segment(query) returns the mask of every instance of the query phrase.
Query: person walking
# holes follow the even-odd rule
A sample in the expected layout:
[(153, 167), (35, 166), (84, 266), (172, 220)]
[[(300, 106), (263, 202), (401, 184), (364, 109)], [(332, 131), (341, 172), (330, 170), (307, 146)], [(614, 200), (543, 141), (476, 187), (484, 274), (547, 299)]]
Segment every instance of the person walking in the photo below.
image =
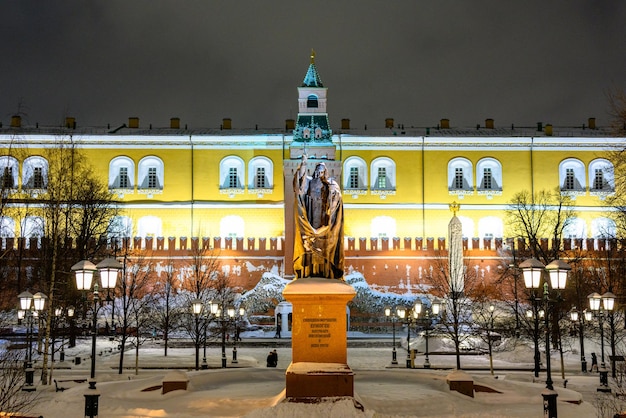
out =
[(280, 323), (279, 321), (276, 327), (276, 333), (274, 338), (276, 338), (280, 339), (281, 337), (281, 332), (282, 328)]
[(598, 372), (598, 363), (597, 356), (595, 352), (594, 352), (591, 354), (592, 358), (591, 372)]

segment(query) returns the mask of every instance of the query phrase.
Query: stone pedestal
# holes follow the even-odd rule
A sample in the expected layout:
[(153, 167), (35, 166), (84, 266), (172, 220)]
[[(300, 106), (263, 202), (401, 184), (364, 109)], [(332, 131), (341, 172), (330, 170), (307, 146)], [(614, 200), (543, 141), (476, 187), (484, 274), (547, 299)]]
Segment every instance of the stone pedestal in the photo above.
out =
[(308, 400), (324, 397), (353, 397), (353, 373), (347, 364), (347, 318), (346, 305), (357, 294), (352, 287), (339, 280), (316, 278), (305, 278), (296, 280), (287, 285), (283, 292), (284, 298), (293, 304), (292, 323), (292, 362), (286, 373), (286, 398), (293, 400)]

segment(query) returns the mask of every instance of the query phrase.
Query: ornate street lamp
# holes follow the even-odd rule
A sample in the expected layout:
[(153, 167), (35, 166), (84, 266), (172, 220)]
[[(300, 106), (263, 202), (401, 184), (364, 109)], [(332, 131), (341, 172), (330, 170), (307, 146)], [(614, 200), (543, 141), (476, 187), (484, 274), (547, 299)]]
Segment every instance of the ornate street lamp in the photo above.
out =
[(34, 318), (38, 317), (39, 313), (44, 309), (47, 297), (44, 293), (39, 292), (34, 295), (27, 291), (24, 291), (17, 296), (20, 304), (20, 310), (18, 310), (18, 319), (22, 319), (26, 318), (27, 322), (27, 344), (28, 348), (27, 355), (27, 360), (25, 363), (25, 383), (21, 390), (30, 392), (36, 390), (34, 383), (34, 370), (32, 362), (32, 344), (33, 326)]
[[(203, 304), (202, 300), (198, 299), (191, 300), (192, 313), (194, 317), (195, 323), (195, 370), (199, 370), (199, 345), (200, 337), (199, 322), (199, 318), (203, 310)], [(204, 369), (208, 368), (206, 361), (206, 328), (205, 326), (204, 337), (204, 356), (202, 365)]]
[(99, 273), (101, 282), (102, 288), (107, 290), (107, 296), (106, 301), (111, 303), (112, 310), (111, 321), (111, 326), (112, 334), (116, 336), (115, 313), (115, 292), (118, 276), (123, 267), (123, 264), (114, 258), (106, 258), (96, 265), (96, 267)]
[[(121, 263), (116, 270), (107, 263), (101, 263), (97, 266), (87, 260), (82, 260), (75, 264), (71, 269), (75, 273), (76, 285), (78, 290), (83, 292), (84, 297), (86, 298), (86, 293), (91, 290), (95, 271), (100, 271), (100, 275), (104, 285), (111, 287), (112, 283), (114, 288), (115, 281), (112, 277), (113, 275), (117, 276), (121, 267)], [(89, 383), (89, 391), (85, 395), (85, 416), (92, 418), (98, 416), (98, 399), (100, 394), (96, 392), (95, 366), (96, 352), (97, 320), (100, 298), (98, 285), (96, 281), (93, 285), (93, 312), (92, 342), (91, 359), (91, 371)]]
[(423, 308), (421, 302), (416, 303), (414, 307), (414, 312), (416, 312), (418, 316), (424, 311), (424, 315), (423, 319), (425, 322), (425, 359), (423, 367), (426, 369), (430, 368), (431, 366), (429, 359), (429, 333), (431, 329), (432, 322), (431, 322), (434, 317), (438, 317), (440, 313), (443, 309), (443, 303), (438, 299), (434, 299), (431, 303), (430, 308)]
[(593, 315), (591, 311), (586, 310), (585, 309), (581, 315), (574, 306), (570, 312), (570, 318), (572, 322), (578, 324), (579, 328), (579, 335), (581, 358), (581, 371), (585, 374), (587, 371), (587, 363), (585, 355), (584, 338), (584, 325), (585, 321), (590, 321)]
[(385, 312), (386, 317), (391, 319), (392, 323), (393, 346), (392, 351), (392, 360), (391, 364), (393, 365), (397, 365), (398, 364), (397, 360), (396, 343), (396, 334), (395, 329), (396, 315), (394, 311), (391, 307), (385, 307), (384, 313)]
[(604, 328), (603, 324), (605, 315), (608, 316), (611, 333), (611, 360), (612, 376), (616, 377), (615, 362), (615, 334), (613, 313), (615, 300), (615, 295), (610, 291), (600, 295), (595, 292), (588, 295), (589, 305), (591, 310), (598, 319), (600, 331), (601, 345), (601, 362), (599, 370), (600, 378), (600, 387), (596, 390), (603, 392), (610, 392), (611, 390), (608, 386), (608, 371), (606, 367), (604, 351)]
[[(537, 302), (541, 300), (537, 298), (535, 292), (539, 287), (543, 270), (548, 272), (552, 289), (557, 291), (557, 303), (560, 298), (560, 290), (564, 289), (566, 285), (568, 272), (572, 269), (569, 265), (561, 260), (556, 260), (545, 266), (536, 259), (529, 259), (520, 264), (520, 268), (523, 270), (525, 283), (528, 288), (532, 289), (535, 312)], [(542, 394), (544, 401), (544, 416), (551, 418), (557, 418), (557, 409), (556, 398), (558, 395), (554, 390), (551, 376), (550, 353), (550, 304), (552, 301), (549, 296), (549, 286), (547, 281), (544, 281), (543, 292), (546, 357), (546, 370), (547, 374), (546, 383), (546, 389)], [(538, 326), (537, 322), (539, 318), (535, 317), (535, 324)]]

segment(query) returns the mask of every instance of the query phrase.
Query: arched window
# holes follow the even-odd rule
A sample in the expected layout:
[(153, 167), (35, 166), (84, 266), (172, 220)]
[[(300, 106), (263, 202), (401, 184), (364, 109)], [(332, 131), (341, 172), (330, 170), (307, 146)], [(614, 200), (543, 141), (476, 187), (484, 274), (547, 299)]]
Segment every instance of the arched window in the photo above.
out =
[(25, 158), (23, 165), (22, 189), (46, 189), (48, 181), (48, 164), (47, 160), (39, 156)]
[(396, 221), (394, 218), (387, 216), (378, 216), (373, 219), (371, 223), (371, 236), (377, 238), (381, 238), (385, 237), (389, 238), (393, 238), (397, 236), (397, 230)]
[(601, 159), (596, 159), (590, 162), (589, 167), (589, 183), (591, 192), (614, 192), (614, 169), (612, 164), (608, 160), (599, 158)]
[(220, 163), (220, 189), (243, 189), (244, 167), (244, 163), (242, 159), (236, 156), (230, 156), (223, 159)]
[(463, 238), (467, 238), (470, 239), (474, 237), (474, 221), (470, 218), (463, 216), (458, 216), (458, 218), (461, 222), (462, 226), (462, 232)]
[(115, 216), (111, 221), (108, 228), (107, 234), (111, 239), (111, 237), (124, 238), (132, 237), (132, 218), (125, 216)]
[(271, 159), (261, 156), (251, 159), (248, 165), (248, 189), (273, 189), (273, 164)]
[(155, 216), (144, 216), (139, 219), (137, 223), (137, 236), (144, 238), (147, 237), (158, 237), (162, 235), (162, 223), (161, 219)]
[(10, 156), (4, 156), (0, 158), (0, 189), (4, 190), (13, 189), (17, 188), (18, 180), (18, 161), (14, 158)]
[(15, 237), (15, 220), (9, 217), (3, 216), (0, 219), (0, 238), (10, 238)]
[(360, 190), (367, 190), (367, 163), (360, 157), (353, 156), (345, 159), (343, 166), (343, 186), (344, 190), (350, 190), (350, 192)]
[[(35, 216), (27, 216), (22, 220), (21, 227), (21, 236), (25, 238), (38, 238), (38, 242), (44, 235), (45, 231), (44, 226), (45, 226), (43, 218)], [(30, 248), (30, 239), (27, 239), (25, 244), (27, 248)]]
[(479, 238), (485, 239), (502, 238), (504, 228), (502, 219), (494, 216), (488, 216), (480, 219), (478, 224)]
[(161, 159), (155, 156), (149, 156), (141, 159), (138, 165), (138, 187), (144, 190), (151, 192), (158, 190), (162, 190), (164, 185), (164, 165)]
[(309, 95), (307, 98), (307, 108), (318, 108), (318, 97), (315, 95)]
[(502, 167), (499, 161), (493, 158), (484, 158), (479, 160), (476, 166), (476, 172), (477, 188), (480, 194), (502, 194), (497, 192), (502, 192)]
[(561, 161), (559, 168), (559, 179), (561, 191), (564, 192), (580, 194), (584, 193), (586, 185), (585, 178), (585, 169), (584, 165), (580, 160), (572, 158)]
[(245, 223), (242, 217), (234, 215), (230, 215), (222, 218), (220, 222), (220, 237), (229, 237), (233, 238), (244, 237)]
[(310, 129), (309, 128), (305, 128), (303, 131), (303, 138), (305, 139), (309, 139), (311, 135)]
[(109, 189), (134, 189), (135, 170), (135, 166), (134, 162), (131, 158), (124, 156), (120, 156), (111, 160), (109, 166)]
[(587, 229), (585, 221), (580, 218), (575, 217), (567, 219), (563, 229), (562, 235), (564, 239), (568, 239), (585, 238), (587, 235)]
[(473, 194), (473, 187), (472, 164), (467, 158), (458, 157), (449, 161), (448, 166), (448, 182), (450, 194)]
[(370, 175), (370, 186), (371, 190), (395, 190), (396, 178), (396, 166), (394, 161), (387, 157), (379, 157), (372, 161)]
[(612, 219), (604, 217), (599, 217), (592, 220), (591, 228), (593, 238), (600, 239), (607, 239), (616, 237), (616, 232), (617, 230), (615, 222)]

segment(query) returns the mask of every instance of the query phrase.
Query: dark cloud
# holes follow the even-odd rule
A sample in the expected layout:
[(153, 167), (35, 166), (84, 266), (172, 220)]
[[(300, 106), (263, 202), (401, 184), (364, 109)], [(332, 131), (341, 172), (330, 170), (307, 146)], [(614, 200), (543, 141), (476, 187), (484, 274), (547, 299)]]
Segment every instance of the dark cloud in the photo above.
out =
[(296, 115), (296, 89), (305, 74), (310, 48), (316, 48), (318, 70), (329, 91), (329, 111), (335, 128), (341, 118), (350, 118), (353, 126), (382, 126), (387, 116), (408, 126), (434, 125), (445, 116), (456, 126), (472, 126), (491, 116), (499, 124), (532, 125), (539, 121), (561, 125), (582, 124), (589, 116), (597, 117), (599, 125), (608, 123), (606, 92), (614, 88), (626, 89), (626, 25), (626, 3), (573, 1), (567, 3), (538, 1), (512, 2), (477, 0), (469, 2), (447, 1), (371, 1), (310, 2), (245, 0), (225, 2), (187, 0), (183, 2), (147, 0), (91, 2), (61, 0), (53, 2), (4, 2), (3, 12), (1, 55), (0, 108), (3, 123), (24, 103), (30, 123), (58, 124), (66, 113), (76, 117), (80, 125), (120, 125), (130, 116), (139, 116), (142, 123), (165, 126), (173, 115), (191, 127), (217, 127), (223, 117), (233, 118), (233, 127), (282, 127), (285, 119)]

